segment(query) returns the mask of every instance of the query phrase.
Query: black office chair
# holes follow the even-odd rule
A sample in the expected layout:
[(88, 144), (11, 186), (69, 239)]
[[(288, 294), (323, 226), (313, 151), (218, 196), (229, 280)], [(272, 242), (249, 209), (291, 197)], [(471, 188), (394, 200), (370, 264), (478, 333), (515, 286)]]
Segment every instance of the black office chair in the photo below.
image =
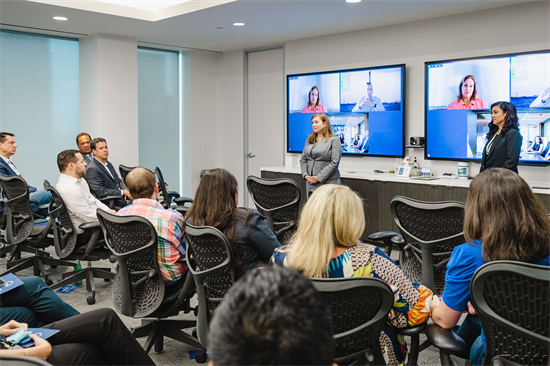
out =
[(86, 280), (87, 291), (93, 294), (87, 298), (87, 302), (90, 306), (95, 303), (96, 290), (95, 292), (94, 278), (101, 278), (108, 281), (114, 278), (115, 274), (111, 272), (111, 268), (95, 268), (91, 266), (92, 261), (97, 261), (107, 259), (111, 253), (106, 247), (105, 242), (100, 238), (101, 230), (98, 222), (85, 223), (78, 227), (86, 231), (91, 231), (91, 235), (87, 244), (82, 247), (77, 247), (77, 232), (71, 220), (66, 206), (57, 190), (51, 186), (46, 179), (44, 182), (44, 188), (52, 193), (52, 200), (49, 209), (50, 221), (54, 222), (58, 219), (57, 224), (53, 226), (54, 238), (54, 244), (56, 253), (60, 258), (72, 260), (78, 260), (81, 262), (87, 262), (87, 267), (70, 272), (62, 273), (62, 280), (54, 284), (51, 288), (56, 289), (73, 283), (77, 281)]
[(192, 276), (187, 274), (183, 287), (176, 286), (172, 289), (164, 286), (164, 279), (158, 264), (158, 244), (156, 231), (150, 221), (143, 217), (132, 215), (118, 216), (102, 211), (98, 211), (98, 218), (106, 241), (112, 244), (110, 248), (113, 254), (110, 260), (118, 262), (119, 268), (114, 281), (112, 295), (115, 309), (125, 316), (136, 318), (143, 318), (142, 325), (134, 328), (132, 333), (136, 338), (148, 336), (144, 347), (148, 353), (154, 344), (156, 352), (161, 352), (163, 348), (163, 337), (165, 336), (196, 347), (203, 348), (198, 339), (181, 330), (196, 327), (197, 322), (188, 320), (170, 320), (165, 318), (178, 315), (182, 311), (187, 313), (195, 309), (190, 307), (189, 300), (194, 294), (194, 286)]
[(364, 364), (385, 365), (379, 340), (382, 328), (393, 305), (393, 293), (389, 285), (379, 279), (358, 277), (358, 278), (311, 279), (314, 286), (320, 293), (332, 312), (335, 344), (335, 362), (339, 364), (366, 365)]
[[(486, 340), (486, 353), (483, 365), (519, 364), (524, 365), (549, 365), (550, 345), (550, 267), (511, 261), (496, 261), (487, 263), (478, 269), (471, 280), (470, 289), (472, 302), (481, 321)], [(449, 355), (467, 347), (464, 342), (450, 330), (444, 329), (436, 325), (429, 325), (426, 333), (434, 345), (440, 349), (441, 365), (452, 365)]]
[[(197, 328), (198, 338), (204, 348), (208, 347), (209, 324), (216, 309), (229, 289), (235, 281), (236, 276), (233, 256), (230, 244), (225, 236), (218, 230), (212, 227), (200, 227), (186, 224), (185, 232), (186, 252), (188, 267), (194, 279), (197, 290), (198, 302), (198, 311)], [(206, 361), (206, 355), (201, 352), (196, 362)]]
[(52, 366), (51, 364), (41, 358), (37, 357), (28, 356), (10, 355), (0, 355), (0, 364), (3, 366)]
[[(52, 281), (48, 279), (48, 274), (45, 267), (46, 264), (55, 267), (59, 265), (64, 266), (72, 266), (75, 264), (68, 262), (53, 258), (41, 254), (43, 249), (53, 244), (53, 240), (50, 234), (52, 231), (52, 224), (56, 220), (47, 220), (40, 223), (35, 221), (30, 205), (28, 186), (24, 179), (18, 175), (8, 176), (0, 175), (0, 183), (2, 191), (5, 196), (4, 205), (4, 214), (6, 219), (4, 240), (7, 244), (11, 244), (12, 248), (7, 264), (7, 271), (1, 274), (11, 273), (15, 273), (27, 268), (32, 267), (35, 276), (43, 276), (46, 283), (51, 286)], [(21, 251), (20, 246), (25, 246), (34, 250), (33, 256), (19, 259), (14, 259), (16, 253)]]
[(179, 198), (180, 194), (175, 191), (167, 191), (166, 184), (163, 178), (162, 172), (159, 167), (155, 167), (155, 174), (157, 177), (159, 189), (159, 193), (161, 193), (158, 198), (158, 199), (162, 206), (166, 209), (170, 208), (173, 200)]
[(246, 183), (255, 205), (260, 213), (265, 216), (269, 226), (276, 236), (279, 242), (283, 245), (288, 244), (297, 227), (301, 194), (299, 185), (293, 179), (266, 179), (253, 176), (249, 176)]
[(401, 250), (399, 260), (401, 269), (412, 281), (421, 283), (438, 295), (442, 294), (445, 283), (446, 265), (455, 246), (466, 242), (463, 235), (464, 203), (451, 201), (443, 202), (423, 202), (396, 195), (391, 201), (390, 208), (393, 218), (401, 233), (402, 237), (397, 236), (392, 238), (393, 243), (398, 244)]
[(120, 176), (125, 185), (126, 185), (126, 180), (125, 182), (126, 177), (132, 170), (136, 168), (137, 167), (130, 167), (120, 164), (119, 165), (119, 170)]

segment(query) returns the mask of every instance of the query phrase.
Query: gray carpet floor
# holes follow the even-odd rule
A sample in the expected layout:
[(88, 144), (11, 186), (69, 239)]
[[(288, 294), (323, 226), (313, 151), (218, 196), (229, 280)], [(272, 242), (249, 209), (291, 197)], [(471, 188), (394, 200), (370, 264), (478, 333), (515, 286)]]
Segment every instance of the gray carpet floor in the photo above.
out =
[[(93, 305), (88, 305), (86, 300), (90, 294), (87, 291), (84, 283), (72, 292), (67, 294), (62, 293), (58, 295), (66, 302), (82, 313), (92, 310), (107, 307), (112, 307), (111, 282), (106, 282), (102, 279), (95, 279), (94, 284), (96, 288), (96, 303)], [(189, 352), (197, 348), (173, 340), (165, 337), (164, 342), (164, 350), (158, 354), (153, 349), (149, 352), (151, 357), (157, 365), (197, 365), (195, 360), (190, 359)], [(419, 354), (419, 365), (440, 365), (439, 356), (439, 352), (432, 346), (431, 346)], [(61, 279), (61, 274), (73, 269), (69, 267), (58, 267), (54, 269), (47, 266), (49, 273), (49, 278), (55, 283)], [(119, 314), (124, 323), (130, 328), (135, 327), (141, 324), (141, 320), (128, 317)], [(113, 266), (108, 260), (93, 263), (93, 267), (105, 267), (109, 268)], [(18, 278), (33, 275), (32, 270), (28, 269), (17, 273)], [(195, 319), (192, 312), (188, 314), (181, 314), (173, 319)], [(5, 272), (7, 258), (0, 258), (0, 273)], [(53, 246), (47, 250), (55, 257)], [(138, 341), (143, 345), (146, 339), (141, 337)], [(192, 306), (196, 306), (196, 296), (192, 300)], [(421, 342), (425, 340), (425, 336), (421, 335)]]

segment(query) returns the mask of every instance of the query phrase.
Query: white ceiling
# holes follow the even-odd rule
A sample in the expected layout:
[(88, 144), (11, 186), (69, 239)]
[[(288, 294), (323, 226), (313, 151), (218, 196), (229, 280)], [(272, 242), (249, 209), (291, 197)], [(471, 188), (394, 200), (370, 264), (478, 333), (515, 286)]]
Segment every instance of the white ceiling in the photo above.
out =
[[(349, 4), (342, 0), (241, 0), (153, 22), (51, 5), (20, 0), (0, 0), (0, 28), (32, 32), (43, 32), (63, 36), (82, 37), (100, 33), (135, 38), (139, 41), (184, 48), (201, 49), (222, 52), (240, 49), (250, 49), (283, 43), (288, 41), (440, 17), (533, 2), (538, 0), (364, 0), (360, 3)], [(62, 22), (53, 20), (52, 16), (65, 16), (70, 20)], [(245, 27), (232, 27), (231, 22), (247, 22)], [(63, 0), (67, 3), (81, 0)]]

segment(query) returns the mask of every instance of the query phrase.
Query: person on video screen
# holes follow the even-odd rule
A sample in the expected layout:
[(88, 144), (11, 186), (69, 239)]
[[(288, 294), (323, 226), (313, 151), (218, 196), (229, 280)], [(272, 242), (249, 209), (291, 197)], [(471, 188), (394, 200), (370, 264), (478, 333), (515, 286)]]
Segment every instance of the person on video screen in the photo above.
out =
[(459, 85), (458, 90), (457, 100), (453, 102), (448, 105), (447, 110), (454, 109), (487, 109), (489, 108), (486, 102), (482, 99), (478, 97), (478, 90), (476, 82), (474, 76), (468, 75), (461, 80)]
[(528, 149), (527, 152), (531, 152), (540, 154), (542, 151), (544, 147), (544, 145), (540, 136), (535, 136), (533, 143)]
[(369, 81), (366, 85), (366, 95), (362, 96), (356, 105), (351, 112), (358, 112), (379, 111), (386, 111), (379, 97), (373, 96), (373, 86)]
[(550, 107), (550, 87), (549, 87), (542, 91), (540, 95), (531, 103), (530, 108), (543, 108)]
[(313, 86), (310, 90), (308, 96), (308, 105), (301, 110), (301, 113), (325, 113), (326, 111), (325, 107), (321, 104), (320, 103), (320, 95), (319, 90), (317, 86)]
[(358, 148), (360, 153), (369, 153), (369, 145), (370, 147), (369, 140), (369, 133), (368, 129), (365, 129), (364, 134), (364, 136)]
[(519, 124), (516, 107), (511, 103), (504, 101), (492, 103), (491, 112), (492, 121), (488, 124), (489, 132), (487, 135), (487, 142), (484, 148), (481, 162), (480, 173), (491, 168), (506, 168), (518, 174), (517, 166), (519, 161), (522, 142), (522, 137), (519, 128)]

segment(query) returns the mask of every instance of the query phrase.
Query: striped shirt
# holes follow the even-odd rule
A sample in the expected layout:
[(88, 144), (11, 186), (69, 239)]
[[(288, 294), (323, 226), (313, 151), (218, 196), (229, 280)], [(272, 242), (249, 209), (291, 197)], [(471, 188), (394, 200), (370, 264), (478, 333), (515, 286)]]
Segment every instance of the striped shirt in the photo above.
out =
[(116, 215), (136, 215), (145, 217), (152, 223), (156, 230), (158, 239), (158, 260), (160, 269), (166, 285), (171, 284), (180, 279), (187, 269), (185, 265), (176, 261), (185, 254), (185, 245), (183, 242), (183, 233), (182, 229), (183, 223), (183, 218), (181, 214), (171, 209), (164, 209), (160, 203), (154, 200), (148, 199), (135, 199), (132, 204), (125, 207), (118, 211)]

